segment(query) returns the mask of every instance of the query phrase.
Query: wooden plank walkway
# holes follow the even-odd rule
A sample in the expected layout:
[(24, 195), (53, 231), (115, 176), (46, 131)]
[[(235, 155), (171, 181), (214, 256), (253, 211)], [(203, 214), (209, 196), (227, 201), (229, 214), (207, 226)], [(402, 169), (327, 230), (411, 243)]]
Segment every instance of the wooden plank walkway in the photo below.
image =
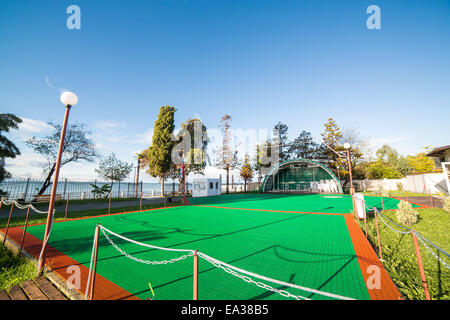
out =
[(62, 293), (46, 278), (40, 276), (34, 280), (28, 280), (19, 285), (14, 286), (8, 291), (4, 290), (0, 291), (0, 300), (68, 300), (68, 298)]

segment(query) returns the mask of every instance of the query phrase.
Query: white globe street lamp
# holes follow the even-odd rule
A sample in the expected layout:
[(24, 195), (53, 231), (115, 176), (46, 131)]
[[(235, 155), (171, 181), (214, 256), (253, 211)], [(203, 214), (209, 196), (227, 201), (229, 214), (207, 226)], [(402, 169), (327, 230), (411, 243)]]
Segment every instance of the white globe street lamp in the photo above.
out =
[(78, 103), (78, 99), (77, 95), (72, 92), (68, 91), (66, 91), (62, 93), (60, 97), (61, 102), (66, 106), (74, 106)]
[(52, 225), (56, 192), (58, 181), (62, 155), (63, 151), (64, 142), (68, 121), (69, 114), (71, 107), (78, 103), (78, 99), (77, 95), (70, 91), (66, 91), (61, 94), (60, 99), (62, 103), (66, 106), (65, 114), (60, 138), (59, 147), (55, 166), (55, 170), (48, 212), (45, 233), (42, 247), (40, 257), (39, 256), (38, 272), (42, 273), (44, 266), (45, 268), (46, 253), (51, 227)]
[(350, 150), (351, 145), (348, 143), (344, 143), (344, 148), (348, 150), (349, 148)]

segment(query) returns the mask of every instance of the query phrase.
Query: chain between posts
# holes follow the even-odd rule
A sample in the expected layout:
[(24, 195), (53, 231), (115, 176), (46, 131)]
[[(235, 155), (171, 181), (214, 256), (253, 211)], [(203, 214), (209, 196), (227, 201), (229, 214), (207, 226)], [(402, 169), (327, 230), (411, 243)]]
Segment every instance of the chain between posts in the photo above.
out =
[(248, 276), (243, 275), (231, 269), (213, 261), (204, 256), (200, 254), (199, 256), (213, 265), (218, 268), (222, 269), (227, 273), (239, 278), (244, 281), (248, 283), (254, 284), (260, 288), (276, 293), (284, 297), (288, 297), (293, 298), (297, 300), (311, 300), (311, 299), (298, 295), (294, 295), (284, 290), (277, 289), (262, 282), (256, 281), (251, 278)]
[(183, 260), (190, 256), (194, 256), (194, 252), (191, 252), (187, 254), (181, 256), (177, 258), (169, 259), (171, 260), (153, 261), (145, 260), (135, 257), (130, 254), (127, 253), (117, 245), (114, 242), (105, 232), (103, 228), (101, 228), (101, 230), (103, 234), (111, 245), (119, 252), (126, 257), (134, 261), (145, 264), (151, 265), (170, 264), (178, 261)]

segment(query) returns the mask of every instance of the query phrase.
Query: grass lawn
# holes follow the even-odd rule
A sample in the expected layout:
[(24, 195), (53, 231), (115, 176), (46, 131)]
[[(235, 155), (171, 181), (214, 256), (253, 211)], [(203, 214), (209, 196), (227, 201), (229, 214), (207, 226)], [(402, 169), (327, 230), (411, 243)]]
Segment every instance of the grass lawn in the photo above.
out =
[[(403, 295), (408, 299), (425, 299), (424, 292), (421, 282), (412, 236), (409, 234), (400, 234), (393, 232), (378, 219), (382, 249), (383, 264)], [(419, 220), (412, 228), (420, 233), (426, 238), (434, 243), (445, 251), (450, 253), (450, 239), (447, 234), (450, 228), (450, 215), (441, 209), (434, 208), (432, 209), (416, 209), (419, 214)], [(423, 245), (419, 242), (420, 251), (423, 263), (430, 294), (432, 300), (450, 300), (450, 270), (432, 256)], [(374, 217), (371, 213), (367, 222), (368, 237), (377, 252), (378, 248)], [(384, 212), (385, 216), (398, 223), (395, 215), (395, 211)], [(438, 255), (448, 264), (450, 264), (450, 259), (441, 253)], [(360, 226), (364, 231), (364, 221), (359, 221)], [(433, 250), (436, 254), (439, 251)], [(392, 226), (398, 230), (398, 227)]]
[[(95, 216), (100, 215), (108, 214), (108, 208), (104, 209), (100, 209), (80, 211), (69, 211), (68, 216), (69, 219), (81, 217)], [(30, 225), (34, 224), (45, 223), (47, 216), (46, 214), (41, 214), (37, 215), (30, 215), (28, 224)], [(134, 211), (140, 210), (140, 206), (139, 205), (133, 206), (117, 208), (111, 208), (111, 213)], [(19, 226), (23, 226), (25, 223), (25, 216), (14, 217), (14, 213), (12, 219), (11, 217), (10, 227)], [(157, 204), (152, 204), (142, 205), (142, 209), (150, 209), (162, 207), (165, 205), (162, 202)], [(65, 219), (65, 212), (56, 212), (54, 219), (56, 221)], [(8, 218), (2, 218), (0, 221), (0, 228), (5, 228), (7, 223)], [(172, 202), (167, 202), (166, 207), (179, 205), (182, 203)]]
[(34, 262), (26, 258), (14, 255), (9, 251), (0, 243), (0, 290), (6, 289), (7, 290), (13, 286), (27, 280), (36, 278), (37, 273), (37, 268)]
[[(386, 190), (390, 197), (405, 197), (405, 193), (406, 195), (407, 193), (408, 197), (429, 197), (429, 194), (427, 193), (418, 193), (412, 192), (406, 191), (408, 192), (396, 190)], [(367, 191), (369, 192), (363, 192), (364, 195), (373, 196), (379, 196), (379, 192), (371, 191)]]

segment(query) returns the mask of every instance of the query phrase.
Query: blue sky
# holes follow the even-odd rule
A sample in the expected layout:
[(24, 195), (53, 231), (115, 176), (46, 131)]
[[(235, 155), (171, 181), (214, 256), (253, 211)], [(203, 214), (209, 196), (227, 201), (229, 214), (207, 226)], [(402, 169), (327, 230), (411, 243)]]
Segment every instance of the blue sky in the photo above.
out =
[[(422, 152), (424, 146), (436, 146), (449, 144), (448, 120), (450, 116), (450, 1), (204, 1), (193, 0), (181, 1), (47, 1), (1, 0), (0, 8), (0, 112), (13, 112), (26, 120), (20, 131), (8, 135), (21, 147), (23, 156), (7, 163), (14, 176), (38, 176), (40, 159), (24, 146), (23, 141), (29, 136), (45, 134), (47, 121), (62, 122), (64, 108), (59, 101), (60, 88), (77, 92), (79, 103), (71, 112), (70, 121), (84, 122), (92, 129), (99, 153), (105, 155), (114, 150), (121, 159), (132, 162), (134, 153), (147, 147), (151, 142), (151, 131), (160, 106), (166, 104), (176, 106), (176, 125), (190, 117), (198, 117), (210, 128), (216, 128), (225, 112), (233, 116), (233, 128), (270, 130), (277, 121), (288, 123), (290, 139), (307, 129), (319, 140), (326, 119), (333, 117), (341, 127), (353, 127), (368, 137), (374, 150), (383, 143), (388, 143), (404, 155)], [(62, 169), (61, 176), (86, 178), (94, 175), (95, 164), (71, 166)], [(66, 26), (66, 8), (74, 3), (81, 8), (81, 30), (69, 30)], [(366, 8), (373, 3), (381, 8), (381, 30), (369, 30), (366, 26)]]

